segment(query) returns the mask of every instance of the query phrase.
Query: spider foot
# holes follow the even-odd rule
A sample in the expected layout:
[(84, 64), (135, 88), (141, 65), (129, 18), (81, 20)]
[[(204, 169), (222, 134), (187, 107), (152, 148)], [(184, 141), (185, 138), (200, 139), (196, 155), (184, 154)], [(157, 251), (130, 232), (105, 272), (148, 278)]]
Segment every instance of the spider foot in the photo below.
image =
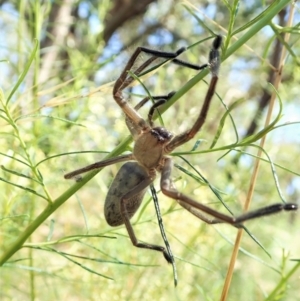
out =
[(169, 255), (165, 249), (163, 250), (163, 254), (168, 263), (172, 264), (174, 262), (174, 258)]
[(288, 211), (294, 211), (298, 209), (298, 205), (294, 203), (287, 203), (283, 205), (283, 210)]

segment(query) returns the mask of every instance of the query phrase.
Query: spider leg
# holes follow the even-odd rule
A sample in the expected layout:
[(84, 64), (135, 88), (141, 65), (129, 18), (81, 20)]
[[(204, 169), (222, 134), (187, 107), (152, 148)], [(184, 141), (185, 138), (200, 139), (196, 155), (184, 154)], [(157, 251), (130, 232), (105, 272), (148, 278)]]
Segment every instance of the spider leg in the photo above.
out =
[(140, 194), (140, 192), (144, 190), (152, 183), (155, 178), (155, 176), (153, 175), (149, 176), (145, 178), (136, 186), (130, 191), (126, 193), (122, 198), (121, 196), (120, 205), (120, 211), (125, 225), (130, 238), (132, 243), (135, 247), (153, 250), (157, 251), (162, 252), (166, 260), (170, 263), (172, 263), (174, 259), (171, 257), (165, 247), (152, 244), (145, 243), (139, 242), (134, 232), (134, 230), (131, 224), (128, 211), (127, 210), (128, 204), (135, 201), (135, 197)]
[(202, 65), (198, 65), (194, 64), (178, 59), (174, 59), (173, 58), (172, 63), (182, 66), (187, 67), (191, 69), (199, 71), (209, 66), (207, 63)]
[(66, 174), (64, 176), (65, 179), (70, 179), (75, 177), (83, 173), (85, 173), (92, 170), (97, 169), (110, 165), (117, 163), (126, 161), (133, 160), (133, 157), (131, 153), (129, 154), (123, 155), (105, 160), (97, 162), (82, 168), (76, 170)]
[[(298, 205), (293, 203), (280, 203), (267, 206), (256, 210), (250, 211), (238, 216), (232, 216), (224, 214), (205, 205), (200, 203), (185, 195), (177, 191), (173, 186), (170, 178), (172, 169), (172, 158), (166, 158), (161, 173), (161, 183), (160, 183), (162, 192), (167, 196), (176, 200), (183, 207), (197, 217), (205, 222), (209, 224), (223, 223), (227, 223), (239, 228), (242, 227), (242, 224), (247, 221), (253, 219), (274, 214), (283, 211), (294, 211), (298, 209)], [(206, 217), (202, 212), (214, 218), (211, 219)]]
[(169, 256), (170, 260), (167, 259), (168, 262), (172, 264), (173, 271), (174, 277), (174, 283), (176, 287), (177, 285), (177, 271), (174, 257), (169, 243), (166, 235), (160, 210), (159, 204), (156, 191), (154, 185), (152, 184), (154, 183), (150, 184), (151, 193), (152, 195), (155, 208), (161, 235), (165, 244), (167, 252)]
[(122, 109), (126, 115), (133, 123), (137, 125), (144, 130), (149, 128), (146, 122), (128, 103), (125, 99), (122, 94), (122, 90), (128, 86), (134, 79), (131, 77), (128, 78), (128, 71), (133, 67), (136, 60), (141, 52), (144, 52), (153, 56), (149, 59), (133, 72), (138, 75), (155, 60), (160, 57), (167, 59), (171, 59), (175, 58), (183, 52), (186, 48), (181, 48), (176, 52), (164, 52), (153, 50), (143, 47), (138, 47), (133, 54), (126, 65), (120, 76), (115, 83), (113, 91), (113, 95), (116, 102)]
[(142, 52), (153, 56), (150, 58), (132, 72), (136, 75), (141, 75), (142, 71), (146, 68), (157, 59), (160, 58), (166, 59), (164, 63), (170, 60), (176, 64), (187, 67), (192, 69), (199, 70), (206, 68), (208, 64), (201, 65), (201, 66), (194, 64), (189, 63), (182, 60), (176, 58), (187, 49), (183, 47), (174, 52), (167, 52), (159, 51), (151, 49), (144, 47), (138, 47), (133, 54), (126, 65), (122, 72), (120, 76), (115, 83), (113, 90), (113, 96), (118, 105), (121, 107), (128, 119), (133, 123), (143, 130), (145, 130), (149, 128), (145, 121), (137, 112), (137, 111), (130, 106), (123, 96), (122, 91), (134, 81), (134, 77), (128, 76), (128, 71), (130, 71), (134, 65), (138, 57)]
[[(155, 102), (150, 109), (148, 115), (148, 122), (151, 127), (155, 126), (154, 125), (153, 120), (153, 116), (155, 109), (162, 105), (170, 99), (175, 93), (174, 91), (173, 91), (166, 95), (154, 96), (152, 98)], [(140, 132), (140, 128), (135, 125), (127, 116), (125, 120), (127, 126), (133, 137), (137, 136)], [(137, 111), (147, 103), (150, 99), (150, 97), (146, 97), (140, 101), (134, 108)]]
[[(152, 99), (156, 101), (158, 101), (163, 100), (167, 101), (177, 92), (173, 91), (166, 95), (152, 96)], [(146, 104), (151, 98), (150, 97), (146, 97), (140, 101), (134, 108), (136, 109), (134, 110), (138, 110)], [(152, 116), (153, 114), (154, 109), (161, 105), (162, 104), (157, 105), (157, 102), (155, 102), (151, 108), (150, 108), (148, 116), (152, 110)]]
[(220, 59), (218, 50), (221, 46), (222, 40), (222, 36), (217, 36), (214, 41), (211, 50), (209, 54), (209, 59), (210, 69), (212, 76), (204, 102), (199, 115), (197, 119), (192, 128), (185, 132), (174, 137), (165, 148), (166, 153), (169, 153), (179, 146), (185, 143), (194, 137), (197, 132), (201, 129), (206, 119), (207, 114), (209, 109), (212, 98), (213, 97), (218, 80), (218, 73), (220, 65)]
[(153, 115), (155, 110), (156, 109), (160, 106), (167, 102), (176, 92), (173, 91), (168, 94), (168, 95), (156, 97), (157, 101), (153, 104), (149, 111), (148, 116), (148, 121), (151, 127), (155, 126), (154, 125), (153, 119)]

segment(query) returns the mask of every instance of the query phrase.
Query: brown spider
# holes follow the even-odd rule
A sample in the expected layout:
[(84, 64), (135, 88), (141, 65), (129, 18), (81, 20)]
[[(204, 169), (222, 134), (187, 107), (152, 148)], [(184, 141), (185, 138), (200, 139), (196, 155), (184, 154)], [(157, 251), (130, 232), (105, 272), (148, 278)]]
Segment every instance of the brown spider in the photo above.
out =
[[(126, 124), (135, 141), (133, 153), (119, 156), (115, 158), (104, 160), (66, 174), (64, 179), (70, 179), (82, 173), (120, 162), (129, 161), (122, 166), (112, 183), (106, 196), (104, 212), (107, 223), (112, 226), (125, 225), (131, 240), (134, 246), (162, 252), (166, 260), (173, 264), (174, 260), (172, 254), (163, 247), (157, 245), (139, 242), (130, 223), (131, 218), (139, 208), (146, 191), (156, 177), (157, 173), (161, 174), (160, 186), (163, 194), (174, 199), (184, 208), (200, 219), (209, 224), (227, 223), (239, 228), (243, 226), (244, 221), (276, 213), (283, 210), (288, 211), (297, 210), (297, 205), (292, 203), (283, 203), (275, 204), (251, 211), (236, 217), (224, 214), (196, 201), (190, 197), (179, 192), (175, 189), (171, 181), (172, 159), (166, 155), (171, 153), (174, 149), (187, 142), (195, 136), (204, 124), (217, 83), (220, 64), (219, 49), (222, 43), (222, 36), (216, 36), (212, 44), (212, 48), (209, 54), (209, 64), (198, 66), (180, 60), (176, 57), (186, 49), (184, 47), (173, 53), (157, 51), (142, 47), (137, 48), (114, 85), (113, 94), (114, 99), (126, 115)], [(162, 127), (154, 127), (152, 118), (155, 109), (173, 96), (173, 92), (165, 96), (152, 97), (157, 101), (150, 109), (147, 123), (137, 111), (150, 99), (145, 97), (134, 109), (123, 96), (122, 91), (135, 80), (129, 73), (141, 51), (152, 56), (132, 73), (138, 76), (157, 58), (163, 58), (177, 64), (198, 70), (209, 67), (212, 77), (201, 109), (197, 119), (190, 129), (178, 135), (174, 136), (166, 129)]]

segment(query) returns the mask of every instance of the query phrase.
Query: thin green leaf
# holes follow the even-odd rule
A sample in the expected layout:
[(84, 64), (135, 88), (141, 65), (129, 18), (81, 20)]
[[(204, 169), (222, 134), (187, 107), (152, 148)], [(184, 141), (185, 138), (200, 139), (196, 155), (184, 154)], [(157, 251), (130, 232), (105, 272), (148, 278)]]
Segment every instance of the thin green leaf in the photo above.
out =
[(245, 145), (245, 146), (254, 142), (260, 139), (266, 135), (268, 133), (274, 129), (274, 127), (278, 122), (282, 116), (282, 102), (280, 97), (274, 86), (270, 83), (269, 83), (273, 88), (275, 92), (277, 95), (279, 102), (279, 110), (277, 115), (273, 121), (267, 126), (257, 133), (244, 138), (245, 139), (241, 140), (239, 144), (241, 145)]
[(23, 115), (19, 117), (18, 116), (15, 120), (16, 123), (19, 120), (29, 118), (47, 118), (62, 121), (68, 124), (70, 124), (82, 127), (87, 127), (84, 125), (79, 123), (63, 118), (55, 116), (50, 115), (36, 114), (30, 114), (26, 115)]
[(192, 9), (186, 5), (183, 5), (183, 6), (189, 13), (191, 15), (195, 18), (201, 27), (206, 29), (212, 36), (213, 36), (217, 35), (208, 27), (206, 22), (200, 19)]
[(27, 166), (31, 168), (31, 166), (27, 163), (26, 162), (21, 160), (14, 157), (1, 152), (0, 151), (0, 155), (7, 157), (11, 159)]
[(26, 178), (30, 180), (32, 180), (42, 185), (43, 183), (29, 176), (18, 172), (14, 170), (9, 169), (2, 165), (1, 164), (1, 169), (9, 173), (16, 175), (20, 177)]
[[(132, 77), (137, 81), (139, 82), (139, 83), (143, 88), (146, 92), (148, 96), (152, 103), (153, 104), (155, 103), (154, 99), (153, 99), (151, 94), (150, 92), (144, 84), (140, 79), (140, 78), (133, 73), (134, 72), (128, 71), (128, 74)], [(158, 111), (158, 118), (160, 122), (161, 125), (164, 126), (164, 123), (160, 113), (159, 110), (156, 110), (157, 113)]]
[(59, 154), (50, 156), (40, 161), (36, 164), (36, 167), (42, 163), (43, 163), (51, 159), (63, 156), (66, 156), (74, 154), (79, 154), (94, 153), (107, 154), (110, 152), (104, 151), (73, 151), (75, 152), (71, 152), (63, 153)]
[(11, 99), (13, 95), (19, 87), (24, 79), (28, 72), (32, 62), (34, 59), (39, 46), (39, 42), (36, 38), (35, 41), (35, 45), (31, 54), (24, 68), (24, 69), (19, 78), (13, 89), (9, 95), (7, 99), (6, 104), (7, 105)]
[(197, 139), (193, 147), (192, 146), (191, 152), (196, 151), (199, 146), (204, 140), (202, 139)]
[(25, 214), (22, 214), (18, 215), (13, 215), (0, 217), (0, 222), (1, 220), (10, 219), (19, 218), (23, 218), (27, 220), (29, 220), (30, 216), (29, 218), (29, 215)]
[(6, 182), (7, 183), (11, 185), (21, 189), (27, 191), (44, 199), (48, 202), (50, 201), (44, 196), (38, 193), (34, 190), (30, 188), (19, 185), (10, 181), (4, 179), (0, 177), (0, 181)]
[(267, 160), (270, 165), (272, 174), (273, 176), (274, 182), (278, 193), (283, 203), (286, 203), (286, 201), (283, 196), (280, 187), (278, 177), (276, 171), (275, 166), (273, 162), (265, 149), (264, 149), (257, 145), (252, 145), (254, 144), (250, 145), (259, 149), (267, 156), (268, 160)]
[(188, 164), (199, 176), (202, 180), (211, 190), (223, 205), (227, 210), (229, 212), (230, 212), (232, 216), (233, 214), (232, 212), (227, 205), (223, 200), (219, 192), (220, 190), (211, 185), (209, 181), (191, 164), (188, 160), (181, 156), (179, 156), (182, 160)]
[(80, 235), (74, 235), (66, 236), (62, 238), (55, 240), (38, 243), (27, 243), (22, 246), (25, 247), (31, 247), (29, 246), (39, 247), (55, 245), (63, 243), (72, 242), (77, 242), (83, 239), (94, 238), (101, 238), (116, 239), (116, 237), (112, 236), (105, 235), (99, 234), (84, 234)]
[[(227, 109), (225, 113), (222, 117), (219, 123), (219, 125), (215, 136), (210, 147), (210, 149), (214, 148), (222, 132), (227, 116), (230, 115), (231, 111), (244, 102), (244, 99), (239, 99), (236, 101), (228, 108)], [(236, 139), (237, 139), (235, 143), (238, 143), (238, 134), (236, 130), (236, 127), (234, 126), (235, 131), (236, 135)]]
[[(91, 269), (75, 260), (74, 261), (71, 257), (70, 259), (71, 254), (69, 254), (62, 252), (56, 250), (52, 248), (48, 248), (30, 247), (31, 248), (43, 250), (52, 252), (56, 253), (65, 258), (73, 263), (77, 265), (83, 269), (89, 272), (97, 275), (110, 280), (113, 280), (113, 278), (107, 276), (99, 273)], [(87, 259), (86, 256), (85, 259)]]

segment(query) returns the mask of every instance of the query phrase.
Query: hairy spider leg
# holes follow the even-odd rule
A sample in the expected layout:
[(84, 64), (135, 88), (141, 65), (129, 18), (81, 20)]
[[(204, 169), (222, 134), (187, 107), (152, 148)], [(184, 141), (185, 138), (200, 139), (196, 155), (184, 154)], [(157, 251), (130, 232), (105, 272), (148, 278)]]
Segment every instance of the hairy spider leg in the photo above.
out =
[(146, 122), (135, 109), (131, 107), (131, 106), (123, 96), (122, 91), (131, 84), (135, 80), (128, 73), (134, 65), (140, 53), (145, 53), (153, 56), (150, 58), (135, 70), (133, 73), (138, 76), (146, 68), (158, 58), (162, 58), (166, 59), (164, 63), (170, 60), (179, 65), (198, 70), (204, 69), (208, 65), (206, 64), (201, 66), (176, 59), (176, 57), (187, 49), (183, 47), (174, 52), (165, 52), (151, 49), (144, 47), (138, 47), (133, 54), (126, 65), (122, 72), (120, 76), (115, 83), (113, 91), (113, 95), (115, 100), (122, 109), (129, 120), (143, 131), (144, 130), (149, 130), (149, 126)]
[(208, 113), (212, 98), (214, 94), (218, 80), (218, 74), (220, 66), (220, 61), (219, 50), (218, 50), (221, 46), (222, 40), (222, 36), (217, 36), (213, 42), (213, 46), (209, 54), (209, 64), (212, 77), (201, 109), (199, 115), (192, 128), (176, 136), (166, 145), (165, 149), (165, 153), (169, 153), (179, 146), (187, 142), (193, 138), (195, 134), (199, 132), (203, 125), (206, 119)]
[[(227, 223), (239, 228), (243, 227), (242, 223), (249, 220), (257, 218), (274, 214), (283, 211), (294, 211), (298, 208), (297, 204), (291, 203), (280, 203), (267, 206), (260, 208), (256, 210), (250, 211), (238, 216), (232, 216), (224, 214), (209, 207), (196, 201), (189, 197), (177, 191), (172, 184), (171, 177), (172, 168), (173, 164), (171, 158), (166, 158), (161, 174), (161, 189), (164, 194), (171, 198), (176, 199), (179, 204), (184, 208), (197, 217), (208, 224)], [(214, 218), (208, 218), (207, 215), (212, 217)]]

